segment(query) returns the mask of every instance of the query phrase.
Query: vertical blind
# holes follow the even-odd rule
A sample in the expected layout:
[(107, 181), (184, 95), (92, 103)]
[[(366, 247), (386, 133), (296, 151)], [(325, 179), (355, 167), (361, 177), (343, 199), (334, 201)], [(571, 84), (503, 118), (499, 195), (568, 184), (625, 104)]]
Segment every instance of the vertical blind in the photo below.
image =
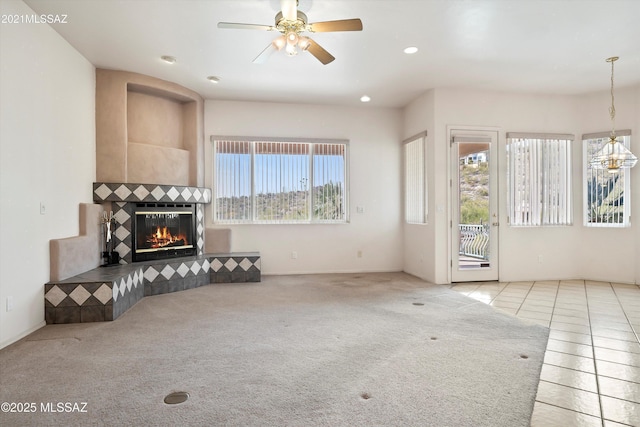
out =
[(572, 221), (571, 182), (571, 143), (574, 135), (560, 135), (507, 133), (508, 185), (508, 213), (510, 226), (571, 225)]
[(426, 132), (416, 137), (411, 138), (404, 145), (404, 166), (405, 172), (404, 176), (405, 192), (405, 219), (407, 223), (422, 224), (426, 223), (427, 218), (426, 199), (426, 195), (424, 143)]
[(242, 141), (227, 139), (214, 139), (214, 163), (215, 221), (221, 223), (240, 223), (245, 222), (264, 223), (319, 222), (344, 222), (346, 218), (346, 143), (317, 143), (264, 140)]
[[(584, 225), (592, 227), (630, 227), (630, 199), (631, 195), (630, 188), (629, 169), (625, 168), (615, 173), (610, 173), (605, 169), (594, 169), (589, 164), (592, 158), (605, 144), (609, 143), (609, 132), (582, 135), (584, 155)], [(631, 130), (622, 130), (616, 132), (618, 141), (628, 148), (630, 147)]]

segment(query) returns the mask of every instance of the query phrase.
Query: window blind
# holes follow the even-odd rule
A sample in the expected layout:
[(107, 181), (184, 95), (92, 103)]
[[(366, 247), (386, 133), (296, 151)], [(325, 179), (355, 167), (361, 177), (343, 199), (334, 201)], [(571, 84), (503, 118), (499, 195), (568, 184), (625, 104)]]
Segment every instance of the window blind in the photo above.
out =
[(295, 140), (280, 141), (273, 139), (248, 138), (244, 140), (231, 137), (212, 138), (214, 149), (214, 167), (215, 221), (219, 223), (281, 223), (304, 222), (345, 222), (347, 218), (347, 144), (342, 142), (310, 142)]
[(407, 223), (420, 224), (427, 223), (426, 187), (425, 154), (425, 143), (426, 131), (405, 141), (404, 146), (404, 161), (405, 205), (405, 220)]
[(574, 135), (560, 134), (535, 134), (507, 133), (508, 184), (508, 213), (511, 226), (571, 225), (572, 221), (571, 180), (571, 143)]

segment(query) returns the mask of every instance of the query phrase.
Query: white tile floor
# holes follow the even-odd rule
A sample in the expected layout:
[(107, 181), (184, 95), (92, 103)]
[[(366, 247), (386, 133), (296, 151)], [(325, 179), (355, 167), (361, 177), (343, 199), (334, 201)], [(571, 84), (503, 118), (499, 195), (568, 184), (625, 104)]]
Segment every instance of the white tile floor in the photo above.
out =
[(488, 304), (502, 311), (545, 326), (551, 329), (544, 360), (531, 425), (535, 427), (570, 426), (640, 426), (640, 286), (614, 283), (573, 280), (565, 281), (509, 282), (486, 282), (455, 284), (450, 288)]

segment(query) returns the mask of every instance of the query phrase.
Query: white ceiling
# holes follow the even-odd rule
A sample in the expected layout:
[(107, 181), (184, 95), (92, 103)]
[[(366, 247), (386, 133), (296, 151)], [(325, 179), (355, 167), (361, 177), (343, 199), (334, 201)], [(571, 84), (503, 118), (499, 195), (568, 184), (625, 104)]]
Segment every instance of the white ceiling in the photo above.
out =
[[(609, 89), (610, 67), (604, 59), (615, 55), (621, 58), (615, 65), (616, 88), (640, 83), (640, 0), (299, 0), (299, 9), (307, 14), (310, 22), (361, 17), (363, 32), (316, 33), (310, 36), (337, 58), (334, 62), (324, 66), (306, 51), (293, 58), (277, 51), (266, 64), (253, 64), (252, 60), (276, 37), (277, 33), (262, 31), (217, 29), (218, 21), (273, 25), (281, 3), (276, 0), (24, 0), (37, 14), (67, 15), (67, 24), (53, 24), (54, 29), (97, 67), (132, 71), (172, 81), (198, 92), (206, 99), (242, 100), (357, 105), (363, 93), (371, 97), (370, 106), (402, 107), (426, 90), (439, 87), (455, 87), (541, 93), (578, 94)], [(177, 63), (170, 66), (159, 59), (162, 54), (177, 57)], [(403, 48), (416, 45), (420, 51), (413, 55), (403, 54)], [(205, 79), (212, 74), (221, 78), (216, 86)]]

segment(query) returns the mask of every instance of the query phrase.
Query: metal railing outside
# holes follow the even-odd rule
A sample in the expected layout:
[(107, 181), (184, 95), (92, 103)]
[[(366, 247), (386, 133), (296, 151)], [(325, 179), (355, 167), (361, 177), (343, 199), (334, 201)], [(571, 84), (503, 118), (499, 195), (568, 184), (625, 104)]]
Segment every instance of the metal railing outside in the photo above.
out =
[(489, 225), (479, 225), (459, 224), (460, 239), (459, 254), (481, 259), (485, 260), (489, 259)]

